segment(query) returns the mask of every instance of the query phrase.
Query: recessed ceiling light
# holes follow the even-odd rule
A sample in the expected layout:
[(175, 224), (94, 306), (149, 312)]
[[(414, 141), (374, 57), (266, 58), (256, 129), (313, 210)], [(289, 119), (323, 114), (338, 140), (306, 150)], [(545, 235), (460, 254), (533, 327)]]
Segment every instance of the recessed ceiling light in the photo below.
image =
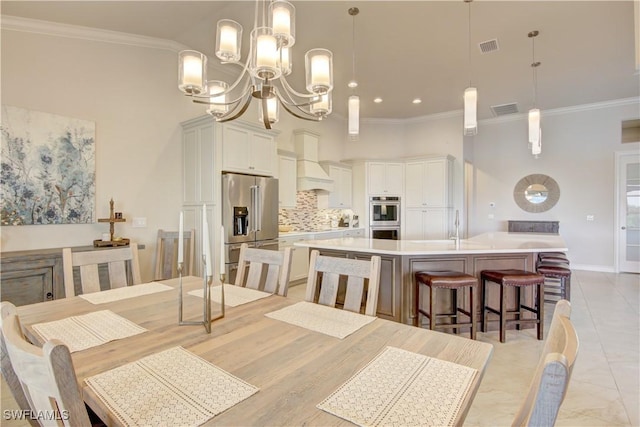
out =
[(419, 98), (414, 98), (416, 99), (413, 99), (412, 103), (415, 104), (419, 104), (423, 101)]
[(383, 100), (381, 99), (383, 98), (377, 97), (373, 99), (374, 103), (382, 103)]
[(349, 82), (348, 85), (349, 88), (356, 88), (358, 85), (357, 81), (353, 80)]

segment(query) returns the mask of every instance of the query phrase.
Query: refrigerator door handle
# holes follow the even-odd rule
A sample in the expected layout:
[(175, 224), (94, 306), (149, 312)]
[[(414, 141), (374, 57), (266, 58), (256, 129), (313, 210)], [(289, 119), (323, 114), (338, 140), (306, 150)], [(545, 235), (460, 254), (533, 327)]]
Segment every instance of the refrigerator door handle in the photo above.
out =
[(257, 186), (253, 185), (251, 187), (250, 185), (251, 197), (251, 203), (252, 205), (250, 210), (249, 211), (248, 225), (250, 226), (249, 232), (254, 232), (256, 231), (255, 227), (256, 209), (256, 198)]
[(256, 201), (255, 205), (256, 209), (255, 222), (255, 231), (261, 231), (262, 212), (261, 199), (261, 189), (259, 185), (257, 185), (256, 188), (256, 196), (255, 201)]

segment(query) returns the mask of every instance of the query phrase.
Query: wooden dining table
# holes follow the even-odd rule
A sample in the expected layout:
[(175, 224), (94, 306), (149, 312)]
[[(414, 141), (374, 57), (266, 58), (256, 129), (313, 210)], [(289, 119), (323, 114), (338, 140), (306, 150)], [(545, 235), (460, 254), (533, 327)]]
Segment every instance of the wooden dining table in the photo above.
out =
[[(347, 425), (351, 423), (319, 409), (315, 406), (332, 393), (386, 347), (391, 346), (473, 368), (478, 371), (465, 396), (455, 421), (456, 426), (462, 424), (472, 403), (492, 353), (492, 345), (459, 336), (432, 331), (378, 318), (345, 338), (340, 339), (266, 317), (265, 314), (297, 303), (293, 299), (275, 295), (235, 307), (227, 307), (225, 317), (214, 322), (209, 335), (201, 325), (179, 326), (178, 321), (178, 278), (160, 282), (172, 286), (172, 290), (96, 305), (76, 297), (17, 307), (21, 322), (30, 339), (41, 344), (43, 340), (30, 326), (34, 324), (51, 321), (101, 310), (109, 310), (147, 329), (144, 333), (72, 353), (73, 362), (85, 402), (108, 425), (119, 425), (119, 421), (85, 383), (84, 379), (175, 346), (180, 346), (247, 382), (259, 388), (259, 392), (209, 420), (205, 425), (245, 426), (252, 425)], [(183, 281), (183, 307), (185, 320), (202, 319), (203, 299), (186, 293), (203, 285), (200, 277), (185, 277)], [(213, 303), (213, 314), (218, 313), (220, 306)], [(223, 389), (211, 393), (224, 393)]]

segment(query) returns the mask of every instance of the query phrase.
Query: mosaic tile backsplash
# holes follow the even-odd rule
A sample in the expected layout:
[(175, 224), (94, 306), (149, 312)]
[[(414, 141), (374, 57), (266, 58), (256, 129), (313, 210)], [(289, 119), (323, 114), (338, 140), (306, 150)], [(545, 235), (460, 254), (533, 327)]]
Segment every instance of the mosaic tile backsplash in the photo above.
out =
[(318, 209), (318, 199), (315, 191), (297, 191), (296, 209), (279, 209), (279, 225), (287, 225), (292, 226), (295, 231), (300, 231), (312, 229), (320, 229), (329, 228), (336, 226), (343, 213), (342, 209)]

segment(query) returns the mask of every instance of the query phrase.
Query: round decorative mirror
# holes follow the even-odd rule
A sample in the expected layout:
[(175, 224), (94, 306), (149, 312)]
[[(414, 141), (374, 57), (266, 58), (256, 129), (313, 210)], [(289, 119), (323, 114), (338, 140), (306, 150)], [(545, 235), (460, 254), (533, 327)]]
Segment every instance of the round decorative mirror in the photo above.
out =
[(535, 213), (544, 212), (552, 208), (559, 200), (560, 192), (557, 182), (547, 175), (539, 174), (532, 174), (521, 179), (516, 185), (514, 191), (514, 199), (519, 207), (528, 212)]

